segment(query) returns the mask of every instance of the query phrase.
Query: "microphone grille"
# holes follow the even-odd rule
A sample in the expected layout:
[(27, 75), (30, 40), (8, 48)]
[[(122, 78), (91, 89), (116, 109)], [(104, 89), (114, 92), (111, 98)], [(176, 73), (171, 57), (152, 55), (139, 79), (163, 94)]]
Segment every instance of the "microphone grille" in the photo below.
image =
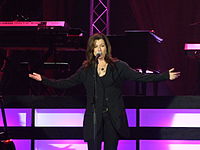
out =
[(96, 55), (102, 55), (102, 52), (97, 52)]

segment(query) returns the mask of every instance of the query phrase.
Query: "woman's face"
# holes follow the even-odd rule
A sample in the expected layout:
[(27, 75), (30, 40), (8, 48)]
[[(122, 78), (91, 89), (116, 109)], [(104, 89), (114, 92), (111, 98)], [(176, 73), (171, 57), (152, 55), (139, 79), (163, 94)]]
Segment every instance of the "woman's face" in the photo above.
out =
[(101, 57), (100, 55), (99, 59), (104, 59), (107, 51), (106, 45), (104, 40), (102, 39), (98, 39), (100, 40), (95, 40), (94, 43), (94, 49), (93, 53), (95, 57), (97, 54), (97, 53), (101, 53)]

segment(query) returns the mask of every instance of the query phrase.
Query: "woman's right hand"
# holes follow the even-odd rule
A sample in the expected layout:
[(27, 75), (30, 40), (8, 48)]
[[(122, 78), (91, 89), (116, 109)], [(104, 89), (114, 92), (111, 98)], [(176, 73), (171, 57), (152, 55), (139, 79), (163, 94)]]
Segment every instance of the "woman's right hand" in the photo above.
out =
[(40, 74), (34, 73), (33, 74), (29, 74), (29, 77), (33, 79), (38, 81), (42, 81), (42, 78)]

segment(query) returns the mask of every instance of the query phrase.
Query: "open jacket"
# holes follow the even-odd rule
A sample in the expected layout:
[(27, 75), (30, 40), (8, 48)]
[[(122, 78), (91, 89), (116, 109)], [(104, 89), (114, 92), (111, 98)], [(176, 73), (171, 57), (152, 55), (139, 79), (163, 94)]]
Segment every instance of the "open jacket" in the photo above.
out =
[[(122, 61), (118, 61), (111, 64), (109, 64), (105, 75), (104, 84), (102, 84), (101, 78), (97, 73), (96, 84), (96, 105), (97, 133), (101, 126), (102, 118), (103, 101), (106, 101), (108, 106), (109, 112), (108, 110), (112, 122), (116, 130), (121, 137), (127, 137), (129, 134), (128, 124), (121, 90), (121, 83), (125, 80), (132, 80), (144, 82), (160, 81), (169, 79), (169, 73), (167, 72), (159, 74), (143, 74), (136, 71), (128, 66), (129, 65)], [(74, 74), (70, 77), (66, 79), (56, 80), (52, 80), (42, 77), (42, 82), (43, 84), (57, 88), (68, 88), (78, 84), (83, 84), (86, 90), (87, 96), (87, 103), (86, 110), (84, 118), (84, 140), (87, 141), (92, 140), (93, 136), (93, 108), (94, 88), (94, 72), (96, 71), (94, 65), (92, 65), (87, 68), (82, 67)]]

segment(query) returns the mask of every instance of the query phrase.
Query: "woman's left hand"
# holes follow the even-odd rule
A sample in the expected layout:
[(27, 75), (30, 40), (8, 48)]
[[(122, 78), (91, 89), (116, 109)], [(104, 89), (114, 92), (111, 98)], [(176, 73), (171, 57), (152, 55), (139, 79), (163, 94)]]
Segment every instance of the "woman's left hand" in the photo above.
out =
[(180, 76), (180, 72), (174, 72), (175, 69), (173, 68), (172, 67), (169, 71), (169, 79), (172, 80), (173, 80), (179, 77)]

